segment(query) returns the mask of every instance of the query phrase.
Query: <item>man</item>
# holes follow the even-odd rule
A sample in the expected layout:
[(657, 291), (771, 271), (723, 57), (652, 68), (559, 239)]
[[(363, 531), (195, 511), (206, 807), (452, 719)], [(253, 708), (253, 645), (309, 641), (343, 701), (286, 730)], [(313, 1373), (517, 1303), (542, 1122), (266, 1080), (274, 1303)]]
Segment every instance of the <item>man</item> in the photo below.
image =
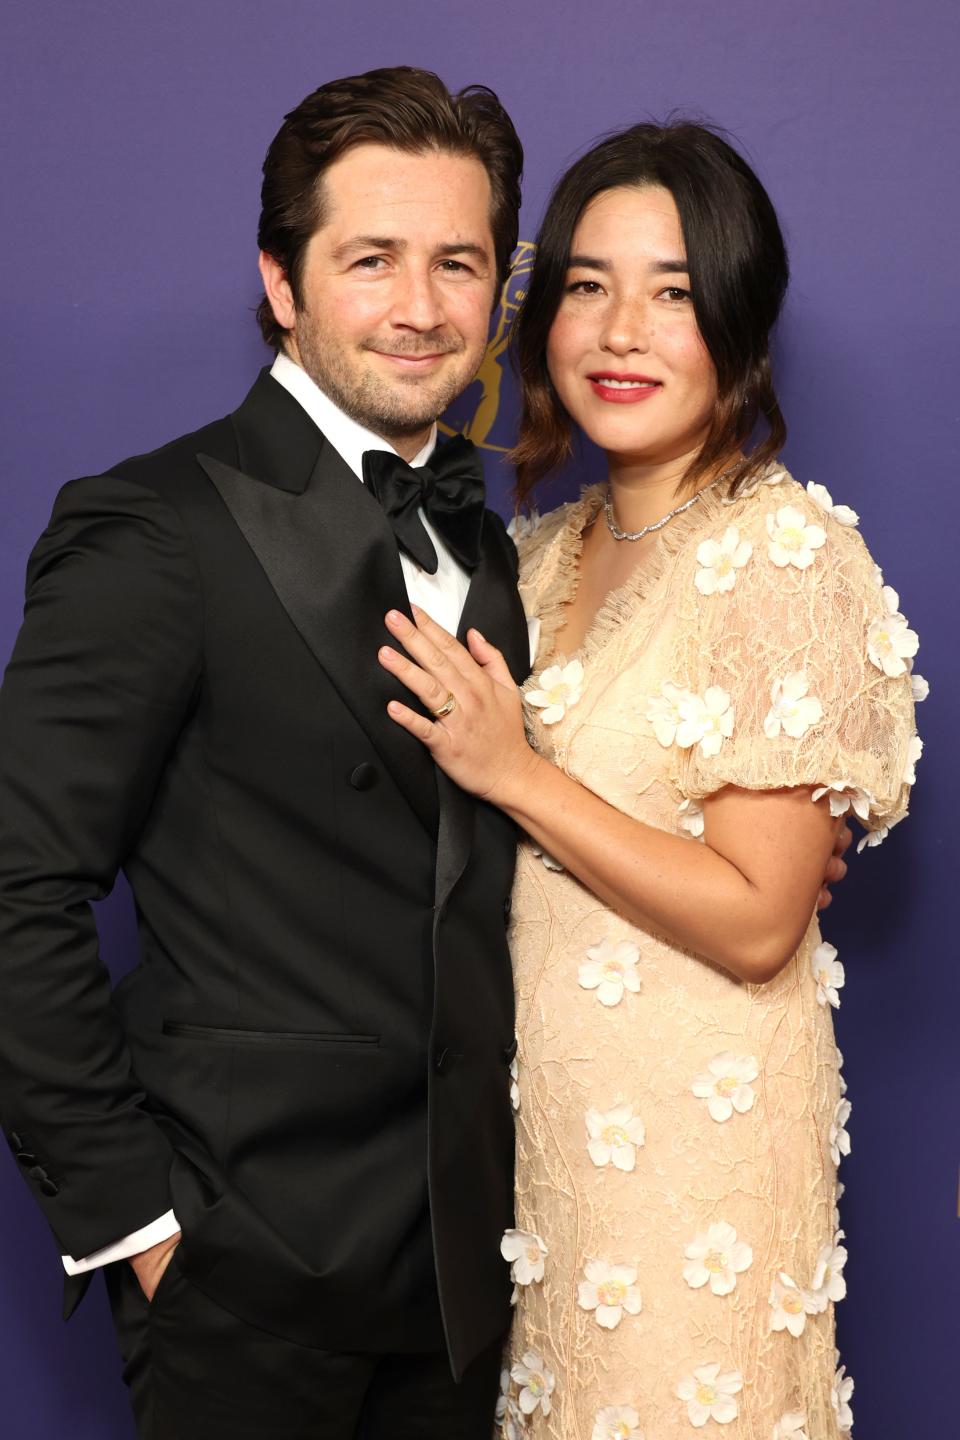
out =
[[(518, 683), (528, 671), (527, 629), (515, 588), (515, 554), (499, 518), (484, 509), (476, 459), (462, 440), (434, 452), (437, 416), (477, 373), (492, 308), (516, 241), (522, 148), (493, 93), (475, 88), (452, 97), (433, 74), (400, 67), (323, 85), (287, 117), (265, 160), (260, 229), (263, 333), (279, 354), (231, 417), (64, 489), (29, 565), (25, 619), (0, 698), (0, 1025), (3, 1128), (64, 1254), (70, 1312), (94, 1269), (104, 1268), (140, 1432), (154, 1440), (489, 1437), (509, 1303), (508, 1271), (497, 1250), (512, 1213), (512, 990), (505, 929), (516, 835), (500, 814), (454, 788), (385, 713), (396, 688), (376, 662), (387, 610), (418, 604), (461, 636), (473, 624), (503, 650)], [(90, 908), (124, 868), (138, 905), (142, 962), (110, 995)]]

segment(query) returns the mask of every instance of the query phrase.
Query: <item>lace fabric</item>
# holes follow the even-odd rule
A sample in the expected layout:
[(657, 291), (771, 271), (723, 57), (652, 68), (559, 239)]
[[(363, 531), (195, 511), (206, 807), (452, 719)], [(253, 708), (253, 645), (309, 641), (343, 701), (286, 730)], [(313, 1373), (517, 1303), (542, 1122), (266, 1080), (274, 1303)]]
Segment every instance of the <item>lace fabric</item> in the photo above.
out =
[[(836, 1209), (836, 1160), (846, 1147), (845, 1109), (831, 1014), (811, 961), (822, 940), (814, 917), (796, 955), (771, 984), (755, 987), (627, 922), (526, 842), (521, 847), (513, 905), (512, 940), (518, 999), (517, 1227), (540, 1236), (548, 1249), (542, 1280), (519, 1285), (502, 1434), (557, 1440), (593, 1440), (620, 1410), (648, 1440), (693, 1436), (702, 1423), (731, 1440), (768, 1440), (788, 1412), (803, 1412), (809, 1440), (837, 1436), (833, 1303), (843, 1289)], [(582, 533), (599, 510), (599, 489), (547, 517), (521, 546), (521, 587), (528, 613), (541, 616), (541, 646), (530, 690), (548, 666), (581, 661), (582, 692), (555, 724), (529, 714), (530, 735), (541, 752), (621, 811), (662, 829), (682, 834), (698, 801), (728, 784), (752, 788), (835, 784), (855, 792), (871, 827), (889, 826), (906, 812), (913, 709), (909, 674), (890, 675), (868, 655), (868, 634), (885, 607), (876, 569), (858, 533), (833, 521), (782, 469), (732, 504), (711, 493), (664, 531), (629, 583), (608, 597), (575, 657), (562, 654), (564, 609), (575, 591)], [(724, 705), (733, 712), (725, 733), (692, 744), (668, 712), (677, 693)], [(554, 1379), (548, 1414), (523, 1379), (532, 1358)], [(701, 575), (732, 525), (725, 549), (741, 563), (717, 562), (713, 582)], [(785, 677), (803, 677), (784, 697)]]

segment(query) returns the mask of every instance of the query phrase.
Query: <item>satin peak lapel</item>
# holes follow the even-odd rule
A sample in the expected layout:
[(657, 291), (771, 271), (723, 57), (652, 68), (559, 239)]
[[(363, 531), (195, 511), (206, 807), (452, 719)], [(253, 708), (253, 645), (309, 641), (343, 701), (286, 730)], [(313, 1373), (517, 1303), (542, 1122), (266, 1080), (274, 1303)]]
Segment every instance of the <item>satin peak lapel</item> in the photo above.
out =
[[(458, 639), (465, 643), (468, 628), (475, 628), (502, 651), (515, 680), (520, 684), (530, 671), (527, 621), (517, 589), (516, 577), (505, 547), (513, 542), (500, 536), (488, 522), (485, 526), (480, 561), (472, 577), (458, 629)], [(438, 772), (440, 807), (435, 900), (438, 906), (443, 903), (459, 879), (469, 859), (473, 841), (475, 802), (442, 773)]]
[(197, 457), (254, 552), (284, 609), (347, 706), (352, 711), (411, 806), (431, 835), (437, 834), (438, 810), (435, 765), (423, 745), (389, 719), (385, 709), (389, 700), (410, 698), (377, 662), (377, 649), (390, 639), (382, 618), (390, 607), (410, 612), (395, 539), (380, 507), (334, 449), (324, 442), (307, 484), (300, 494), (258, 480), (207, 454)]

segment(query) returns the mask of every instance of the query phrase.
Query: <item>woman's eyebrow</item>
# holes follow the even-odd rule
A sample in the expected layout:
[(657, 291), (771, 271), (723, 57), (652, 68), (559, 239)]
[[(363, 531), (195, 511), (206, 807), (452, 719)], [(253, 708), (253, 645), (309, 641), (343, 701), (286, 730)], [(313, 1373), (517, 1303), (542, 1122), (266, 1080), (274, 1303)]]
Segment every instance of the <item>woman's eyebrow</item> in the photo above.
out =
[[(589, 268), (605, 273), (609, 273), (613, 267), (609, 260), (583, 254), (572, 254), (567, 261), (568, 268)], [(675, 258), (651, 261), (647, 269), (652, 273), (658, 274), (669, 273), (688, 273), (687, 259)]]

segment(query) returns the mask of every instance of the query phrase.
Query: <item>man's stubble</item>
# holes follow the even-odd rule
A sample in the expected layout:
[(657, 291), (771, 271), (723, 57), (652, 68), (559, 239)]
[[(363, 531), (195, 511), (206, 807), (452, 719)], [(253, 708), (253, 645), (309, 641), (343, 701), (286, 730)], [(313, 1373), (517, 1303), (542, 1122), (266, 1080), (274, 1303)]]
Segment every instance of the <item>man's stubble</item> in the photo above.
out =
[(363, 349), (374, 349), (373, 341), (359, 347), (359, 356), (352, 364), (340, 346), (326, 337), (322, 328), (302, 312), (295, 337), (301, 365), (317, 386), (354, 421), (388, 441), (410, 437), (432, 425), (474, 379), (482, 362), (485, 346), (471, 356), (464, 342), (445, 335), (418, 335), (405, 343), (376, 341), (376, 350), (397, 355), (435, 354), (442, 351), (461, 357), (456, 367), (444, 367), (444, 373), (436, 378), (398, 375), (391, 384), (362, 364)]

